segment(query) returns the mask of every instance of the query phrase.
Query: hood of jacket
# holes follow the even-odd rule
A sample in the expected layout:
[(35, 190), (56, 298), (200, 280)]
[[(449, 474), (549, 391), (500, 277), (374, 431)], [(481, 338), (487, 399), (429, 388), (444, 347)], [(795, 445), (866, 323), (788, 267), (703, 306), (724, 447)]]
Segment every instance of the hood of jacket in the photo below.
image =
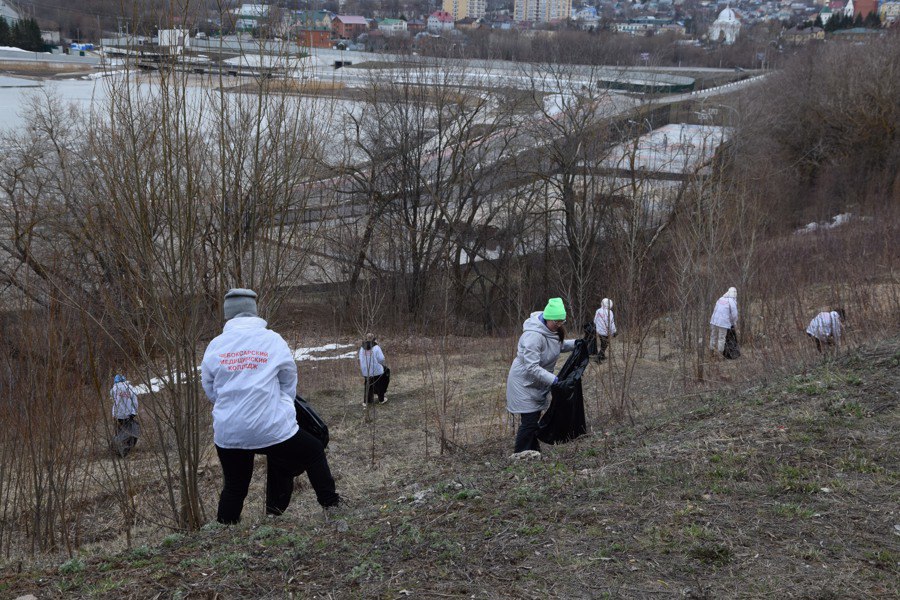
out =
[(242, 329), (265, 329), (267, 326), (267, 321), (259, 317), (253, 316), (236, 316), (226, 322), (223, 328), (223, 333), (225, 332)]
[(555, 332), (551, 332), (546, 325), (541, 319), (542, 311), (538, 311), (531, 313), (530, 317), (523, 322), (523, 332), (532, 332), (539, 333), (550, 339), (558, 341), (558, 336)]

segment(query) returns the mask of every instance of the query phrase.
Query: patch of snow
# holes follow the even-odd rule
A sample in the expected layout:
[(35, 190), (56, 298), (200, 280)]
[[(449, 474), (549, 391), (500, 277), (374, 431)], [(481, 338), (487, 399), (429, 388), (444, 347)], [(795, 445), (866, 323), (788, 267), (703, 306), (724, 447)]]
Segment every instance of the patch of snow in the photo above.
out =
[(852, 218), (852, 213), (844, 213), (834, 216), (830, 222), (822, 222), (820, 223), (812, 222), (794, 231), (795, 234), (806, 234), (815, 232), (819, 230), (827, 230), (837, 228), (850, 222)]
[(314, 353), (318, 353), (343, 349), (354, 347), (349, 344), (341, 344), (334, 343), (316, 347), (298, 348), (293, 351), (293, 357), (296, 362), (307, 361), (314, 361), (333, 360), (352, 359), (356, 357), (356, 352), (348, 352), (335, 356), (313, 356)]
[(0, 51), (19, 52), (31, 54), (51, 54), (44, 52), (38, 52), (30, 51), (15, 47), (5, 46), (0, 46)]
[[(316, 356), (317, 353), (339, 350), (354, 347), (350, 344), (331, 343), (322, 346), (297, 348), (291, 352), (296, 362), (310, 361), (347, 360), (356, 358), (356, 351), (348, 352), (333, 356)], [(183, 373), (174, 375), (170, 374), (151, 379), (145, 384), (132, 385), (132, 388), (137, 395), (143, 395), (159, 392), (167, 386), (187, 381), (187, 375)], [(195, 371), (200, 372), (201, 367), (197, 366)]]
[[(182, 382), (187, 382), (187, 376), (184, 372), (173, 375), (171, 374), (156, 378), (151, 378), (147, 384), (143, 384), (133, 385), (132, 388), (137, 395), (144, 395), (152, 392), (155, 393), (160, 391), (167, 386), (174, 384), (178, 384)], [(200, 371), (199, 365), (195, 371)]]
[(98, 80), (104, 78), (118, 75), (122, 75), (130, 73), (135, 73), (138, 71), (130, 70), (118, 70), (114, 71), (105, 71), (94, 73), (90, 73), (80, 78), (83, 80)]

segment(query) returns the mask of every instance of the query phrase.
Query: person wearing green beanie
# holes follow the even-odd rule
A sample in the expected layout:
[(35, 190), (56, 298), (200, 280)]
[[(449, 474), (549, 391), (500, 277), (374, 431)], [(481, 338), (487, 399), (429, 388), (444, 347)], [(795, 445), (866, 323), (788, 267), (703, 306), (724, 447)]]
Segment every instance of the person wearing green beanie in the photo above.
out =
[(507, 382), (507, 411), (521, 416), (515, 443), (515, 454), (528, 450), (541, 451), (536, 435), (541, 413), (549, 407), (549, 389), (557, 380), (553, 372), (560, 353), (574, 350), (575, 340), (565, 340), (564, 323), (567, 315), (562, 298), (549, 299), (543, 311), (534, 312), (523, 324), (523, 332), (518, 341), (517, 352), (509, 371)]

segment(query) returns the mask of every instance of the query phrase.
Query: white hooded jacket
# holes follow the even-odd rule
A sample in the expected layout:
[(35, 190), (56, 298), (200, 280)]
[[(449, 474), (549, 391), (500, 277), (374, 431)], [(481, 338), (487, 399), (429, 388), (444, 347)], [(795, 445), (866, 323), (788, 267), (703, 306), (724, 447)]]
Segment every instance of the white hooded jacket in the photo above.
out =
[(595, 314), (594, 323), (597, 334), (601, 336), (612, 336), (616, 334), (616, 327), (614, 319), (614, 314), (612, 310), (605, 307), (600, 307)]
[(839, 313), (835, 311), (823, 311), (816, 315), (810, 323), (806, 331), (809, 335), (825, 342), (829, 336), (834, 336), (835, 339), (839, 339), (841, 335), (841, 321)]
[(113, 401), (112, 416), (117, 419), (126, 419), (138, 413), (138, 398), (128, 381), (121, 381), (114, 384), (110, 390), (110, 395)]
[(717, 301), (710, 320), (710, 325), (714, 325), (722, 328), (729, 329), (736, 326), (738, 321), (738, 310), (735, 298), (726, 293)]
[(574, 340), (567, 340), (561, 344), (556, 333), (550, 331), (541, 320), (542, 311), (532, 313), (523, 324), (523, 333), (519, 339), (516, 356), (510, 368), (507, 383), (507, 410), (511, 413), (525, 413), (545, 410), (549, 405), (548, 393), (555, 378), (553, 371), (560, 353), (573, 350), (575, 346)]
[(358, 353), (361, 372), (363, 377), (376, 377), (382, 375), (384, 371), (383, 363), (385, 362), (385, 357), (379, 345), (375, 344), (372, 348), (368, 350), (361, 346)]
[(289, 439), (298, 431), (294, 401), (298, 377), (296, 364), (288, 346), (280, 335), (266, 328), (266, 321), (256, 316), (237, 316), (226, 323), (221, 334), (211, 341), (205, 352), (201, 366), (202, 385), (213, 406), (212, 412), (215, 445), (224, 448), (256, 449), (267, 447)]

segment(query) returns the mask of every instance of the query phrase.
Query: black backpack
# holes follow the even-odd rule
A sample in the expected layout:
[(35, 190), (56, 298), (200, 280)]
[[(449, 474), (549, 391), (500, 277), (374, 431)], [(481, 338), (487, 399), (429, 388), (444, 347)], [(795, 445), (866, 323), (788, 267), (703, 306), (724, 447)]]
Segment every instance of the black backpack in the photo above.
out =
[(297, 422), (300, 428), (312, 435), (321, 442), (323, 448), (327, 448), (329, 441), (329, 431), (327, 425), (310, 404), (306, 402), (303, 398), (297, 395), (294, 402), (296, 413)]
[(322, 443), (322, 448), (328, 448), (328, 427), (319, 415), (308, 402), (299, 396), (294, 399), (294, 408), (297, 412), (297, 425), (304, 431), (310, 434)]

